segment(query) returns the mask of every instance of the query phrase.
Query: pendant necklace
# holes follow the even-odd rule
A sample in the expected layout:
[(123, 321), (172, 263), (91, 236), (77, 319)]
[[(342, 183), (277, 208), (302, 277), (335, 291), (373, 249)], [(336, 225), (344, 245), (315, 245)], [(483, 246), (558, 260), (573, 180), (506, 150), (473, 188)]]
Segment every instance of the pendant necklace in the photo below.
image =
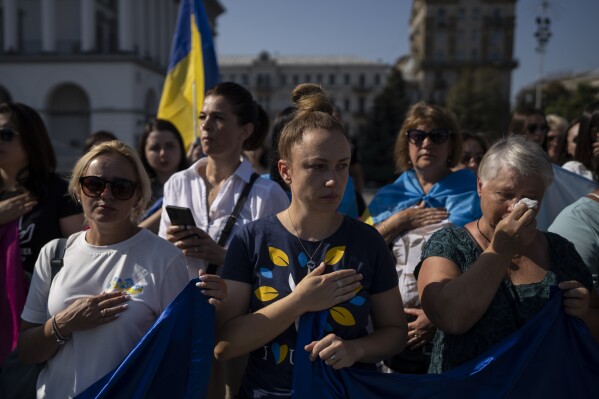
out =
[(292, 220), (290, 215), (289, 208), (287, 210), (287, 214), (290, 222), (296, 234), (296, 238), (297, 238), (301, 246), (306, 253), (309, 258), (308, 262), (306, 264), (311, 272), (315, 267), (316, 266), (314, 261), (313, 260), (314, 257), (318, 252), (324, 241), (324, 239), (319, 241), (321, 242), (319, 244), (315, 251), (311, 254), (309, 252), (303, 244), (301, 238), (300, 240), (299, 234)]
[(476, 226), (480, 234), (485, 238), (487, 242), (491, 243), (491, 240), (488, 239), (486, 235), (482, 232), (479, 226), (480, 218), (479, 218), (476, 223)]

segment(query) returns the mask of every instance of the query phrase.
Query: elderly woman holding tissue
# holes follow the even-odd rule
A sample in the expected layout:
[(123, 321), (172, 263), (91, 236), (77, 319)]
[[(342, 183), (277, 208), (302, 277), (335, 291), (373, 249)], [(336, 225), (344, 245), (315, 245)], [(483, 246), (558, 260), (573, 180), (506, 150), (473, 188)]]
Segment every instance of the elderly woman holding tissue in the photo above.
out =
[(558, 235), (537, 230), (535, 216), (546, 188), (552, 180), (552, 169), (550, 161), (541, 147), (520, 137), (513, 137), (499, 140), (487, 153), (480, 164), (477, 186), (483, 216), (463, 228), (453, 227), (436, 232), (426, 244), (421, 261), (416, 270), (422, 307), (429, 318), (439, 329), (435, 338), (429, 372), (440, 373), (456, 367), (476, 357), (517, 330), (537, 313), (549, 299), (551, 286), (557, 286), (563, 293), (564, 311), (583, 320), (595, 337), (599, 341), (599, 296), (592, 289), (591, 274), (571, 243)]

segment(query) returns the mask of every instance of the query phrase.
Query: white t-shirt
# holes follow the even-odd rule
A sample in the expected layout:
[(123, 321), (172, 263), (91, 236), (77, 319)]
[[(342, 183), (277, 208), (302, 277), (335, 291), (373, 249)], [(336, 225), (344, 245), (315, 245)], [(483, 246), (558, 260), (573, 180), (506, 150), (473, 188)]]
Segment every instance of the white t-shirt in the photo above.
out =
[(85, 241), (85, 232), (76, 233), (69, 238), (63, 267), (51, 283), (51, 264), (57, 240), (52, 241), (43, 247), (36, 264), (22, 319), (31, 323), (43, 324), (53, 315), (63, 310), (79, 298), (117, 290), (126, 291), (132, 296), (128, 303), (129, 307), (116, 320), (92, 329), (73, 332), (72, 338), (50, 359), (40, 373), (37, 384), (37, 398), (70, 398), (77, 395), (117, 366), (135, 346), (166, 307), (182, 290), (189, 281), (186, 269), (185, 258), (175, 246), (142, 228), (136, 235), (122, 242), (108, 246), (92, 246)]
[(589, 170), (585, 165), (578, 161), (574, 160), (565, 163), (562, 167), (563, 168), (571, 172), (575, 173), (588, 179), (593, 180), (593, 176), (592, 171)]
[[(243, 189), (249, 181), (253, 171), (250, 163), (244, 159), (232, 175), (224, 182), (210, 208), (208, 209), (207, 189), (204, 181), (198, 173), (199, 166), (207, 163), (207, 158), (202, 158), (187, 169), (176, 173), (169, 178), (164, 187), (164, 195), (163, 206), (172, 205), (190, 208), (198, 227), (207, 232), (214, 241), (218, 242), (221, 232)], [(249, 222), (278, 213), (289, 206), (289, 199), (287, 195), (277, 183), (259, 177), (255, 182), (233, 228), (225, 246), (227, 246), (238, 229)], [(188, 268), (190, 278), (198, 277), (198, 269), (206, 269), (208, 262), (198, 258), (188, 257)], [(163, 208), (159, 231), (159, 237), (166, 237), (166, 230), (171, 224), (167, 213)], [(220, 265), (218, 273), (220, 274), (222, 267)]]

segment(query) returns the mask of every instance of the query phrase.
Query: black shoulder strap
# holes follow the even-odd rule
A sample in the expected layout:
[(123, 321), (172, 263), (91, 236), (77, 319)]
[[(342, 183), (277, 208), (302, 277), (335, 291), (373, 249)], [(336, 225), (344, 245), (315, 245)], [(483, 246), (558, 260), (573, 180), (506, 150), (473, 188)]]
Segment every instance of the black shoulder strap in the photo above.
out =
[[(259, 176), (255, 171), (251, 176), (249, 182), (245, 186), (242, 192), (237, 201), (233, 210), (229, 216), (225, 225), (221, 232), (218, 242), (218, 246), (224, 246), (227, 242), (237, 218), (247, 199), (251, 190), (252, 186)], [(213, 264), (209, 264), (207, 270), (207, 274), (214, 274), (218, 265)]]
[(65, 252), (66, 252), (67, 240), (66, 238), (60, 238), (57, 243), (57, 245), (55, 249), (54, 256), (51, 262), (51, 282), (59, 271), (63, 265), (63, 260)]

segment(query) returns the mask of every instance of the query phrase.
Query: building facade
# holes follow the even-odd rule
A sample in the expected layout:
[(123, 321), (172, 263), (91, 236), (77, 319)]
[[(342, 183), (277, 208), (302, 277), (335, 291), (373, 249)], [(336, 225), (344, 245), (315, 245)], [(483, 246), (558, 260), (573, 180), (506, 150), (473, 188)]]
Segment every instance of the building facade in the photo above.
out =
[(417, 90), (417, 94), (412, 93), (410, 97), (418, 97), (427, 102), (444, 105), (450, 88), (457, 83), (464, 72), (483, 68), (492, 72), (499, 83), (497, 94), (509, 104), (511, 80), (511, 72), (518, 64), (513, 58), (513, 50), (516, 0), (414, 0), (410, 21), (410, 56), (401, 58), (397, 66), (401, 69), (412, 90)]
[[(80, 154), (86, 137), (93, 131), (102, 130), (111, 131), (124, 141), (134, 146), (146, 119), (156, 113), (166, 70), (179, 4), (177, 0), (1, 0), (0, 5), (0, 101), (10, 100), (25, 103), (39, 111), (46, 123), (59, 159), (59, 171), (65, 173)], [(207, 13), (214, 32), (217, 16), (225, 10), (217, 0), (204, 0)]]
[(221, 79), (238, 83), (248, 88), (273, 120), (280, 111), (291, 105), (291, 92), (299, 83), (319, 83), (332, 98), (341, 111), (343, 120), (351, 134), (356, 134), (358, 125), (364, 120), (366, 112), (371, 106), (375, 97), (384, 87), (390, 67), (383, 63), (371, 61), (351, 56), (290, 56), (272, 55), (267, 52), (263, 52), (255, 56), (220, 56), (219, 61)]

